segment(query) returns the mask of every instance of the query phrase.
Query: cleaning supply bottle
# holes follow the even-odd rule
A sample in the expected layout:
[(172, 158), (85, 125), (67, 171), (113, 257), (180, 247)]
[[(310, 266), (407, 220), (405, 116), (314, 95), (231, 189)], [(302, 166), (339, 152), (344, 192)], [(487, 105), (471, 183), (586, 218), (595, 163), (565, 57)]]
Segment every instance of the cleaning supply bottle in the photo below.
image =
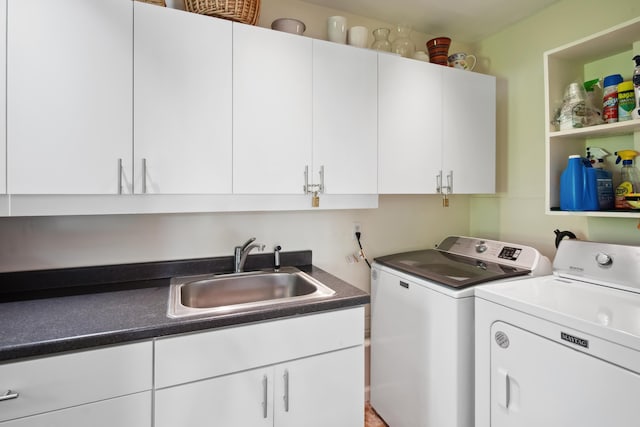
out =
[(618, 85), (618, 121), (620, 122), (630, 120), (632, 119), (632, 112), (636, 106), (636, 102), (634, 92), (634, 84), (630, 81), (624, 81)]
[(614, 74), (604, 78), (603, 101), (603, 118), (606, 123), (614, 123), (618, 122), (618, 84), (622, 83), (624, 78), (619, 74)]
[(583, 158), (579, 155), (570, 155), (566, 169), (562, 172), (560, 182), (560, 209), (568, 211), (583, 211), (598, 210), (599, 206), (596, 184), (595, 174), (588, 172), (588, 169), (593, 169), (587, 159)]
[(587, 169), (587, 173), (595, 176), (588, 179), (596, 179), (597, 197), (600, 210), (607, 210), (614, 209), (615, 203), (614, 190), (612, 177), (612, 173), (606, 169), (604, 159), (611, 154), (600, 147), (587, 147), (587, 159), (589, 160), (592, 167), (591, 169)]
[(636, 55), (633, 59), (635, 62), (635, 68), (633, 73), (632, 82), (634, 86), (635, 98), (635, 107), (632, 112), (632, 119), (640, 119), (640, 55)]
[(621, 175), (620, 173), (621, 183), (616, 187), (615, 200), (615, 209), (630, 209), (631, 207), (625, 200), (626, 195), (640, 191), (640, 174), (633, 164), (634, 158), (640, 155), (636, 150), (622, 150), (616, 152), (615, 155), (618, 156), (616, 160), (616, 165), (622, 161)]

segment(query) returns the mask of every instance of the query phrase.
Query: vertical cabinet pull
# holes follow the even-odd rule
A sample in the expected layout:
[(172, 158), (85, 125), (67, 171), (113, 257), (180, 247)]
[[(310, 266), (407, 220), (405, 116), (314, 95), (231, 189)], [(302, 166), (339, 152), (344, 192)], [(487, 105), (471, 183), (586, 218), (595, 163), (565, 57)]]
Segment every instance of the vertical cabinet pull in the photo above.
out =
[(0, 396), (0, 401), (15, 399), (19, 397), (19, 393), (17, 392), (13, 392), (12, 390), (8, 390), (5, 394)]
[(442, 171), (440, 171), (436, 176), (436, 192), (439, 194), (443, 193), (442, 192)]
[(147, 160), (146, 158), (142, 158), (142, 194), (146, 194), (147, 192)]
[(268, 380), (267, 375), (263, 376), (262, 384), (263, 388), (263, 399), (262, 403), (263, 411), (263, 418), (267, 419), (268, 415), (268, 408), (267, 404), (268, 396)]
[(320, 193), (324, 193), (325, 191), (324, 175), (325, 176), (324, 170), (324, 166), (323, 164), (320, 168), (319, 173), (320, 183), (318, 189), (318, 190)]
[(309, 176), (308, 178), (309, 170), (308, 165), (305, 165), (304, 174), (304, 183), (303, 192), (305, 195), (309, 193)]
[(285, 370), (284, 373), (283, 377), (284, 381), (284, 393), (283, 397), (284, 403), (284, 408), (285, 412), (289, 412), (289, 374), (288, 370)]
[(449, 194), (453, 193), (453, 171), (451, 170), (447, 176), (447, 191)]
[(118, 170), (117, 189), (117, 194), (121, 195), (122, 193), (122, 175), (123, 171), (122, 162), (122, 158), (118, 158)]

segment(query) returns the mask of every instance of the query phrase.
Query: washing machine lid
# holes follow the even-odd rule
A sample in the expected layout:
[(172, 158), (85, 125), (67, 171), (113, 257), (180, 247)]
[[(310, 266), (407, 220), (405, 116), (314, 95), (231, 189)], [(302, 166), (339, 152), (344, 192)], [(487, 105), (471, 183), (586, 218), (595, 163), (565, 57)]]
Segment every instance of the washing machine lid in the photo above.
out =
[(529, 274), (531, 270), (516, 267), (446, 252), (438, 249), (423, 250), (394, 254), (375, 258), (375, 262), (393, 269), (451, 287), (459, 289), (482, 283), (501, 279)]

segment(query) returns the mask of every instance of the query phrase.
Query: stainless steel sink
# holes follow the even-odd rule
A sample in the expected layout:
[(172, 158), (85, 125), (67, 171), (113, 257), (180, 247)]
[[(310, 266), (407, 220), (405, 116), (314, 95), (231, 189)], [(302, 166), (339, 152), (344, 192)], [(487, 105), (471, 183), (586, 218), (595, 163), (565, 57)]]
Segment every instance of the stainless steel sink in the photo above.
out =
[(310, 300), (334, 295), (335, 291), (295, 267), (285, 267), (277, 271), (270, 270), (241, 273), (216, 275), (203, 275), (173, 278), (171, 281), (168, 311), (168, 316), (174, 318), (197, 315), (233, 313), (285, 302)]

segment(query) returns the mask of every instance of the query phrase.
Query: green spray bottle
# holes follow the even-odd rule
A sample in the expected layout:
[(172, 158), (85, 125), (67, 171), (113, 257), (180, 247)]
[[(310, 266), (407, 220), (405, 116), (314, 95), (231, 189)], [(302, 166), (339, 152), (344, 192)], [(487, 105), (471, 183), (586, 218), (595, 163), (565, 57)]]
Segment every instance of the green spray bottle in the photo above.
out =
[(614, 190), (612, 177), (612, 173), (605, 168), (604, 159), (611, 154), (602, 148), (598, 147), (587, 147), (586, 156), (592, 166), (592, 170), (587, 170), (588, 178), (596, 181), (597, 194), (599, 209), (602, 210), (607, 210), (614, 209), (615, 203)]
[(617, 156), (616, 165), (622, 161), (621, 176), (621, 183), (617, 186), (615, 196), (615, 209), (630, 209), (631, 207), (626, 201), (625, 196), (633, 193), (640, 192), (640, 174), (633, 164), (634, 158), (640, 155), (636, 150), (621, 150), (614, 153)]

